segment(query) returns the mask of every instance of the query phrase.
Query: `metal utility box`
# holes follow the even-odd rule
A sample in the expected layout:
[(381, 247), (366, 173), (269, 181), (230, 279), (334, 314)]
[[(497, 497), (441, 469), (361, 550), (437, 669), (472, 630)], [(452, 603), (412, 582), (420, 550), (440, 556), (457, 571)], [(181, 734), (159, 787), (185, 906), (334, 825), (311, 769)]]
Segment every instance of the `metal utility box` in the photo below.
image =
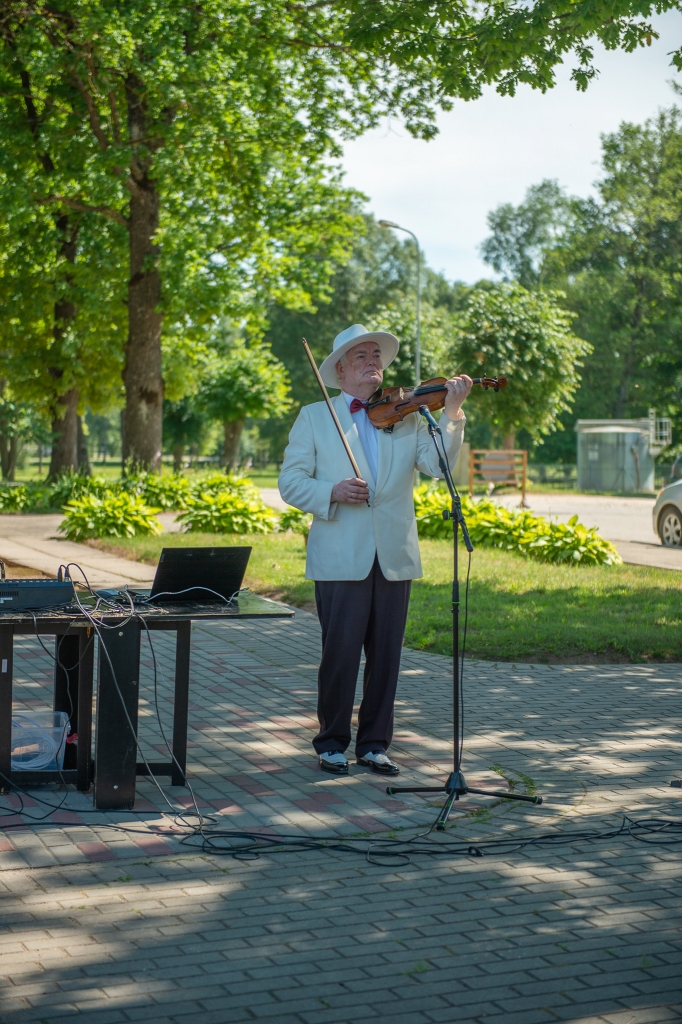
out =
[(656, 419), (654, 410), (650, 410), (649, 418), (636, 420), (580, 420), (576, 422), (578, 485), (579, 490), (588, 491), (626, 493), (654, 492), (654, 460), (656, 455), (670, 443), (670, 420)]

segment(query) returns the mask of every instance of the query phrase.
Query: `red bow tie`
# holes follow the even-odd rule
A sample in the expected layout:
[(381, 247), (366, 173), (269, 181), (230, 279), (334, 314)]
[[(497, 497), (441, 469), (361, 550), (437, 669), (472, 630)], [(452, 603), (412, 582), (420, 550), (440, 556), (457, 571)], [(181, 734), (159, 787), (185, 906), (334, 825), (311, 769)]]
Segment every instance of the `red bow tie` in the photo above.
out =
[(351, 414), (353, 414), (367, 408), (368, 402), (363, 402), (357, 398), (353, 398), (350, 404), (350, 410)]

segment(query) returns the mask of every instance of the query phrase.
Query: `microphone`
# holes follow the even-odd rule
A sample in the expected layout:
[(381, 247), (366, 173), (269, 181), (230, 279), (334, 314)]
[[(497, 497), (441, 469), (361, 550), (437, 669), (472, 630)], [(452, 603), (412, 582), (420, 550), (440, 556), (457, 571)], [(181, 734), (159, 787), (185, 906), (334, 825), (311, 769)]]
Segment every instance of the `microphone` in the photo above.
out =
[(438, 424), (436, 420), (435, 420), (427, 406), (423, 405), (419, 407), (419, 411), (431, 428), (436, 429), (440, 434), (440, 429)]

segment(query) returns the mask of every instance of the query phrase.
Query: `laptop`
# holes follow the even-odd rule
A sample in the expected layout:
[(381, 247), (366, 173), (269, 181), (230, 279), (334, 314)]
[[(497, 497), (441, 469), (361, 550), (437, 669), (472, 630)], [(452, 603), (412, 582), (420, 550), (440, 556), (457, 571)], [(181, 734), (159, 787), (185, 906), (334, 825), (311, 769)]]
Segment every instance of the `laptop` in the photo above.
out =
[(160, 557), (149, 597), (150, 602), (157, 598), (164, 603), (194, 602), (223, 604), (240, 591), (252, 549), (252, 546), (222, 547), (189, 547), (163, 548)]

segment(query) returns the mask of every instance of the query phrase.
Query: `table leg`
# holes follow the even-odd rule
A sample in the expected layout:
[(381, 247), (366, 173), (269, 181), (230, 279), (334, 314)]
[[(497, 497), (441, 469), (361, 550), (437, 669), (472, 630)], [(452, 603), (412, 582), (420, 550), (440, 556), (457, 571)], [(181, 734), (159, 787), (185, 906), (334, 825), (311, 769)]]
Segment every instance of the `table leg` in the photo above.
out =
[(176, 638), (176, 653), (173, 732), (173, 751), (174, 757), (171, 780), (172, 785), (186, 785), (185, 773), (186, 765), (190, 663), (191, 641), (191, 621), (178, 623)]
[(95, 632), (90, 628), (79, 633), (79, 675), (78, 708), (77, 779), (77, 789), (82, 792), (87, 792), (90, 787), (92, 775), (92, 710)]
[(140, 653), (140, 623), (135, 619), (119, 627), (100, 630), (96, 724), (94, 806), (99, 809), (132, 809), (135, 798)]
[[(65, 712), (69, 715), (71, 732), (79, 735), (79, 636), (75, 633), (55, 635), (55, 656), (53, 708), (55, 712)], [(76, 767), (77, 759), (77, 751), (76, 744), (66, 743), (64, 755), (64, 770), (70, 770)]]
[(8, 793), (11, 787), (11, 736), (12, 700), (13, 644), (13, 627), (9, 625), (1, 625), (0, 631), (0, 793)]

